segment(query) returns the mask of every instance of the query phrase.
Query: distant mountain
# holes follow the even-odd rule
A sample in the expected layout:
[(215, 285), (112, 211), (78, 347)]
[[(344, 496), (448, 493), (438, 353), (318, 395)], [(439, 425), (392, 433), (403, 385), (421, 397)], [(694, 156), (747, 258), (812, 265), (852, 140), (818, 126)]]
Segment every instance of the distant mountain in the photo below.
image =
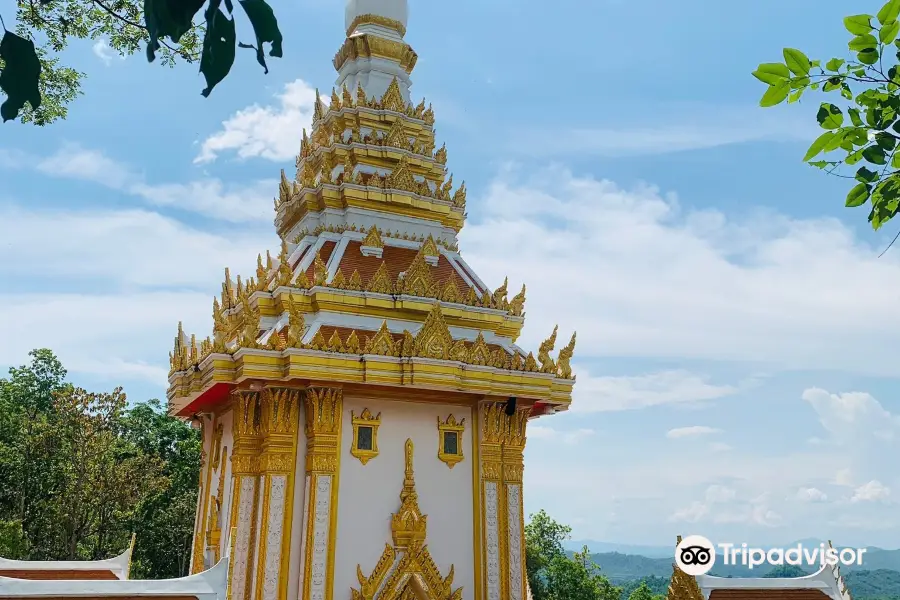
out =
[(565, 550), (580, 552), (584, 546), (587, 546), (592, 553), (616, 553), (632, 555), (638, 555), (650, 558), (668, 558), (673, 556), (674, 546), (633, 545), (610, 542), (604, 542), (593, 540), (571, 540), (563, 543)]

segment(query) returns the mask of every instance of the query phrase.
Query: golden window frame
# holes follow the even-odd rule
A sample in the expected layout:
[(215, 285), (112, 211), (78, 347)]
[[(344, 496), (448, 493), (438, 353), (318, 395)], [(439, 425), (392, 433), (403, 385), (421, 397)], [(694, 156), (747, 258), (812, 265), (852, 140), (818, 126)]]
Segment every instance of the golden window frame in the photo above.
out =
[[(351, 410), (351, 421), (353, 430), (352, 435), (352, 443), (350, 453), (364, 465), (370, 460), (379, 454), (377, 439), (378, 429), (381, 423), (381, 412), (374, 416), (366, 407), (358, 417)], [(372, 431), (372, 445), (371, 449), (363, 449), (358, 446), (360, 427), (369, 427)]]
[[(443, 462), (451, 469), (458, 463), (464, 461), (463, 442), (463, 435), (465, 428), (465, 418), (458, 422), (454, 415), (450, 414), (446, 421), (442, 421), (440, 417), (437, 418), (439, 437), (438, 459)], [(455, 433), (457, 438), (457, 453), (447, 453), (445, 446), (445, 439), (446, 433)]]

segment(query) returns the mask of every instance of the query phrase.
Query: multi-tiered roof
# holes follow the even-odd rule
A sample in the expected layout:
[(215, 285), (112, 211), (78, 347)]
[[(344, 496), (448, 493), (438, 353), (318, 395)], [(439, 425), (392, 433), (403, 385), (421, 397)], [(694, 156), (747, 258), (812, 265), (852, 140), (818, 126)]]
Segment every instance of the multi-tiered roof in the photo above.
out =
[(333, 61), (340, 77), (327, 105), (317, 92), (311, 135), (304, 130), (293, 181), (282, 170), (274, 225), (283, 242), (277, 256), (259, 255), (255, 277), (233, 280), (227, 269), (220, 297), (213, 302), (213, 335), (201, 341), (179, 329), (171, 359), (169, 398), (174, 413), (191, 414), (222, 395), (227, 387), (249, 379), (330, 381), (357, 384), (403, 386), (534, 399), (537, 413), (567, 407), (574, 380), (570, 363), (574, 349), (575, 336), (552, 358), (557, 336), (556, 329), (534, 355), (514, 345), (524, 324), (525, 286), (510, 298), (507, 281), (491, 291), (459, 254), (457, 235), (465, 223), (466, 185), (453, 186), (453, 175), (447, 176), (447, 147), (436, 148), (433, 109), (424, 102), (409, 102), (409, 75), (417, 57), (403, 39), (405, 24), (380, 15), (348, 15), (347, 39)]

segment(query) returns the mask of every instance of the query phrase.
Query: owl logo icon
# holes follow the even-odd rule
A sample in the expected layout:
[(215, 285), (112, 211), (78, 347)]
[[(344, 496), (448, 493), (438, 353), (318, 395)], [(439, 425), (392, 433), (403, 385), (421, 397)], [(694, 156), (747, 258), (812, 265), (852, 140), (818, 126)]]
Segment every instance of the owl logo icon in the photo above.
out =
[(703, 536), (691, 535), (682, 539), (677, 546), (675, 552), (675, 561), (678, 568), (688, 575), (695, 576), (706, 574), (712, 569), (715, 563), (715, 548), (712, 542)]

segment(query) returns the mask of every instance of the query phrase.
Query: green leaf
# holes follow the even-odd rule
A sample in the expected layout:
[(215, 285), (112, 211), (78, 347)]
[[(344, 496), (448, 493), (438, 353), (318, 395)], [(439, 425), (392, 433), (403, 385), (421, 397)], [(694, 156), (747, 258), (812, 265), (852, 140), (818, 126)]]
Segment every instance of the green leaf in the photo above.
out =
[(26, 102), (31, 105), (32, 110), (39, 108), (41, 104), (41, 98), (39, 86), (41, 71), (41, 65), (33, 42), (6, 30), (0, 43), (0, 57), (5, 65), (0, 74), (0, 88), (8, 97), (0, 107), (0, 116), (4, 122), (15, 119), (24, 107)]
[(807, 162), (814, 157), (821, 153), (829, 142), (835, 137), (835, 133), (831, 131), (827, 131), (822, 134), (813, 142), (804, 156), (802, 161)]
[(851, 189), (849, 193), (847, 194), (845, 206), (848, 207), (857, 207), (863, 205), (869, 198), (871, 191), (871, 186), (864, 183), (859, 183)]
[(831, 58), (826, 64), (826, 70), (837, 72), (845, 62), (843, 59), (835, 58)]
[(879, 32), (879, 39), (882, 43), (886, 44), (890, 43), (896, 39), (899, 32), (900, 34), (900, 22), (893, 20), (883, 25), (883, 26)]
[(891, 162), (891, 168), (896, 169), (900, 169), (900, 152), (896, 152), (892, 157)]
[(144, 13), (149, 39), (146, 51), (149, 62), (153, 62), (155, 58), (155, 53), (160, 47), (159, 40), (168, 37), (177, 44), (182, 36), (193, 27), (193, 18), (204, 4), (206, 0), (144, 0)]
[(781, 83), (770, 86), (761, 98), (760, 103), (760, 107), (770, 107), (779, 104), (785, 100), (790, 92), (790, 85), (787, 80), (783, 80)]
[(857, 58), (862, 64), (872, 65), (878, 62), (879, 54), (877, 50), (872, 48), (857, 52)]
[(796, 75), (802, 77), (807, 77), (812, 66), (808, 57), (801, 50), (790, 48), (783, 48), (783, 54), (786, 66)]
[(764, 83), (771, 85), (776, 85), (789, 78), (790, 78), (790, 72), (787, 66), (781, 63), (761, 63), (756, 71), (752, 72), (752, 75)]
[(855, 35), (861, 35), (866, 34), (872, 31), (873, 27), (871, 23), (871, 15), (862, 14), (845, 17), (844, 22), (845, 28), (851, 33)]
[(888, 0), (879, 11), (877, 14), (878, 21), (883, 25), (896, 20), (900, 14), (900, 0)]
[(278, 26), (277, 20), (271, 7), (263, 0), (240, 0), (240, 4), (244, 9), (253, 27), (256, 37), (256, 47), (242, 44), (243, 47), (253, 47), (257, 54), (257, 60), (268, 74), (263, 47), (263, 43), (271, 43), (270, 57), (283, 57), (282, 42), (283, 38)]
[(885, 165), (887, 161), (884, 149), (877, 145), (872, 145), (863, 149), (862, 154), (863, 158), (872, 164), (881, 165)]
[(234, 21), (227, 18), (220, 8), (216, 8), (215, 11), (208, 11), (207, 20), (207, 27), (200, 64), (200, 71), (205, 77), (208, 86), (201, 92), (204, 97), (208, 97), (215, 86), (227, 76), (235, 60), (236, 46), (236, 34)]
[(828, 166), (835, 164), (835, 163), (831, 161), (819, 160), (821, 161), (816, 161), (808, 163), (812, 166), (822, 169), (826, 168)]
[(879, 174), (876, 172), (870, 170), (864, 166), (858, 169), (856, 174), (855, 179), (863, 183), (873, 183), (879, 179)]
[(788, 103), (795, 103), (799, 101), (802, 95), (803, 91), (802, 89), (798, 89), (791, 92), (788, 97)]
[(878, 41), (873, 34), (868, 34), (858, 35), (851, 39), (848, 46), (851, 51), (862, 51), (868, 49), (872, 49), (877, 47)]
[(839, 107), (828, 103), (822, 103), (817, 114), (817, 120), (822, 128), (831, 130), (836, 129), (843, 124), (843, 115)]
[(854, 126), (859, 127), (863, 127), (864, 125), (859, 110), (852, 107), (848, 109), (848, 114)]
[(875, 138), (876, 136), (876, 143), (882, 148), (886, 151), (891, 151), (896, 147), (897, 143), (897, 138), (890, 134), (885, 132), (877, 132)]
[(841, 87), (841, 96), (846, 99), (851, 101), (853, 97), (852, 92), (847, 84), (843, 83)]
[(844, 161), (846, 165), (850, 165), (851, 166), (856, 164), (862, 160), (863, 156), (863, 148), (858, 150), (851, 153), (846, 157)]

